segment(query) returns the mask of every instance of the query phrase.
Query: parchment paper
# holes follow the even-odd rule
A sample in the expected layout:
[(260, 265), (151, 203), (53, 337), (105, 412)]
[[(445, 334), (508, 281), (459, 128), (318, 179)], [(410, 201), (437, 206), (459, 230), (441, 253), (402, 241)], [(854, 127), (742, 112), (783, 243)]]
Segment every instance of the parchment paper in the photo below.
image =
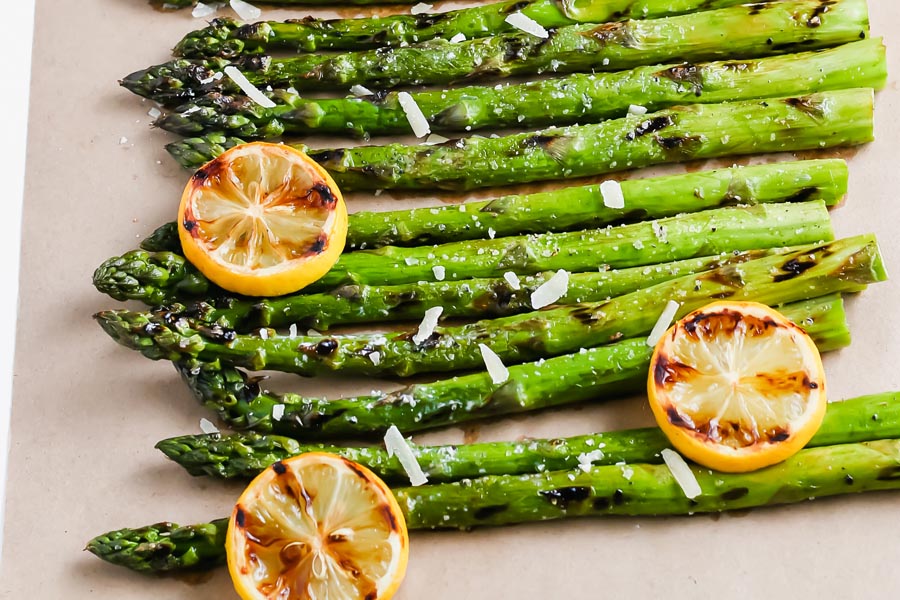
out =
[[(117, 79), (134, 70), (169, 59), (167, 51), (186, 32), (203, 24), (185, 12), (162, 14), (138, 0), (38, 0), (30, 124), (6, 530), (0, 597), (21, 600), (112, 598), (123, 600), (235, 599), (226, 571), (180, 578), (145, 577), (105, 564), (81, 550), (88, 538), (111, 529), (169, 520), (188, 524), (227, 514), (241, 486), (191, 477), (152, 448), (162, 437), (199, 432), (198, 419), (209, 415), (193, 401), (171, 367), (115, 345), (90, 318), (94, 312), (119, 305), (92, 289), (90, 274), (104, 259), (131, 249), (156, 226), (173, 218), (187, 175), (161, 149), (173, 137), (148, 127), (150, 104), (116, 86)], [(514, 598), (888, 598), (900, 591), (900, 492), (814, 501), (797, 506), (691, 518), (574, 520), (461, 533), (413, 533), (408, 574), (399, 599)], [(851, 162), (851, 191), (847, 203), (832, 214), (838, 235), (877, 232), (890, 270), (900, 272), (899, 204), (900, 105), (900, 2), (870, 0), (874, 35), (886, 35), (891, 63), (890, 84), (877, 100), (877, 143), (844, 154)], [(900, 299), (900, 277), (848, 301), (854, 346), (826, 359), (832, 399), (900, 388), (900, 334), (895, 309)], [(422, 443), (514, 439), (519, 436), (558, 436), (650, 424), (642, 397), (569, 409), (416, 437)], [(294, 388), (312, 394), (368, 391), (378, 383), (297, 380)], [(351, 209), (392, 204), (387, 192), (377, 200), (352, 195)], [(684, 171), (678, 166), (640, 172), (633, 176)], [(299, 16), (297, 12), (265, 10), (265, 17)], [(722, 166), (735, 161), (715, 161), (703, 167)], [(408, 197), (393, 206), (412, 204)]]

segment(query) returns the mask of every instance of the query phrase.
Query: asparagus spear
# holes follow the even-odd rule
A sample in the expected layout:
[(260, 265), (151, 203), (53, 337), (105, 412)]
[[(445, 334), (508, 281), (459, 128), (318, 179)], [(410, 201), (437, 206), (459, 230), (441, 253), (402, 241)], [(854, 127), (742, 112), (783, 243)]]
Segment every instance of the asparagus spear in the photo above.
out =
[[(621, 463), (659, 463), (660, 452), (671, 445), (659, 428), (653, 427), (561, 438), (439, 446), (412, 446), (417, 460), (432, 484), (490, 475), (512, 475), (579, 468), (579, 460), (599, 466)], [(251, 478), (273, 463), (307, 452), (325, 452), (337, 454), (367, 467), (389, 483), (401, 485), (408, 481), (408, 475), (396, 457), (391, 457), (382, 447), (347, 447), (325, 444), (305, 444), (288, 437), (255, 433), (187, 435), (161, 440), (155, 447), (194, 476), (204, 475), (221, 478)], [(896, 392), (856, 398), (830, 404), (822, 425), (807, 447), (814, 447), (900, 437), (900, 396)]]
[[(636, 391), (646, 385), (646, 375), (652, 352), (644, 338), (636, 338), (527, 364), (509, 367), (510, 383), (499, 385), (493, 383), (489, 374), (483, 372), (430, 383), (413, 384), (393, 392), (377, 392), (361, 397), (331, 400), (303, 397), (296, 394), (276, 394), (260, 388), (259, 381), (236, 369), (215, 363), (180, 362), (175, 365), (199, 402), (215, 412), (233, 429), (276, 433), (303, 439), (351, 438), (383, 433), (392, 424), (408, 433), (500, 415), (525, 412), (584, 401), (609, 398)], [(849, 333), (840, 296), (829, 296), (783, 306), (782, 313), (806, 329), (822, 351), (834, 350), (849, 345)], [(278, 420), (273, 416), (276, 405), (284, 408)]]
[[(886, 78), (885, 49), (880, 39), (870, 39), (827, 50), (737, 62), (725, 61), (694, 65), (650, 66), (617, 73), (580, 74), (502, 86), (475, 86), (411, 93), (433, 131), (467, 131), (480, 129), (523, 128), (593, 122), (625, 116), (633, 104), (654, 111), (682, 104), (709, 103), (802, 94), (854, 87), (882, 88)], [(293, 90), (278, 90), (269, 95), (277, 105), (267, 109), (243, 95), (228, 96), (216, 92), (195, 99), (156, 120), (155, 125), (185, 136), (219, 131), (250, 138), (275, 138), (284, 134), (351, 133), (362, 136), (413, 132), (396, 92), (376, 94), (358, 98), (308, 99)]]
[(193, 58), (221, 56), (229, 58), (243, 54), (259, 54), (277, 50), (312, 52), (320, 50), (357, 50), (422, 42), (436, 38), (449, 39), (460, 34), (469, 40), (516, 30), (504, 19), (513, 12), (520, 12), (547, 29), (578, 23), (598, 23), (628, 19), (656, 18), (741, 4), (745, 0), (637, 0), (593, 0), (577, 3), (560, 0), (507, 0), (500, 2), (434, 14), (399, 15), (345, 19), (321, 19), (309, 17), (281, 22), (273, 21), (245, 24), (229, 18), (216, 18), (206, 28), (188, 33), (175, 47), (174, 55)]
[[(428, 309), (439, 306), (443, 307), (442, 317), (492, 317), (532, 311), (531, 295), (554, 275), (550, 272), (515, 279), (515, 285), (505, 278), (477, 279), (433, 283), (423, 282), (389, 286), (373, 286), (363, 285), (343, 286), (329, 292), (313, 294), (302, 293), (274, 298), (229, 298), (227, 302), (221, 300), (192, 302), (186, 305), (174, 304), (167, 307), (169, 311), (237, 331), (246, 331), (263, 327), (287, 327), (294, 324), (305, 329), (327, 330), (335, 324), (372, 323), (422, 319)], [(798, 247), (739, 252), (650, 266), (606, 271), (570, 274), (568, 291), (556, 304), (572, 304), (602, 300), (630, 292), (691, 273), (698, 273), (727, 265), (739, 265), (756, 258), (795, 251)]]
[[(733, 155), (814, 149), (861, 144), (873, 140), (873, 92), (869, 88), (828, 92), (787, 98), (677, 107), (638, 117), (633, 116), (590, 125), (561, 127), (494, 138), (472, 137), (436, 145), (407, 146), (399, 143), (378, 146), (313, 150), (297, 145), (331, 174), (343, 190), (386, 189), (437, 189), (459, 190), (598, 175), (658, 164)], [(243, 140), (217, 134), (170, 143), (166, 149), (184, 167), (198, 167)]]
[[(885, 278), (877, 246), (871, 238), (861, 245), (858, 238), (825, 244), (813, 250), (763, 258), (736, 267), (725, 267), (668, 281), (605, 301), (579, 304), (462, 325), (438, 327), (425, 339), (415, 339), (415, 332), (334, 335), (325, 337), (293, 337), (274, 334), (243, 335), (161, 311), (137, 313), (122, 310), (101, 312), (94, 316), (107, 333), (121, 344), (156, 360), (222, 360), (223, 364), (259, 370), (270, 369), (309, 375), (331, 371), (406, 376), (418, 373), (478, 368), (483, 365), (479, 346), (488, 346), (509, 365), (598, 346), (622, 338), (637, 337), (648, 333), (670, 299), (680, 301), (679, 316), (717, 299), (752, 300), (775, 305), (840, 291), (859, 291), (865, 284)], [(512, 379), (506, 386), (517, 387)]]
[[(824, 159), (736, 167), (646, 179), (629, 179), (619, 183), (627, 206), (623, 210), (606, 207), (598, 185), (565, 188), (534, 194), (505, 196), (491, 200), (467, 203), (465, 212), (452, 205), (380, 212), (358, 212), (350, 215), (347, 242), (347, 249), (355, 250), (393, 245), (410, 246), (535, 233), (569, 231), (664, 217), (737, 204), (749, 205), (787, 201), (824, 200), (828, 206), (833, 206), (846, 195), (848, 171), (846, 163), (839, 159)], [(160, 227), (139, 245), (143, 250), (182, 253), (176, 223), (170, 222)]]
[[(539, 474), (498, 476), (394, 490), (410, 529), (459, 528), (538, 521), (571, 517), (615, 515), (642, 516), (688, 515), (802, 502), (814, 498), (900, 488), (900, 439), (808, 448), (779, 464), (752, 473), (740, 474), (719, 473), (695, 466), (691, 467), (703, 493), (692, 500), (687, 498), (666, 465), (641, 463), (594, 467), (588, 471), (556, 471)], [(224, 561), (224, 545), (212, 542), (224, 536), (227, 518), (204, 524), (181, 527), (167, 522), (137, 530), (123, 529), (97, 537), (86, 548), (105, 561), (141, 571), (174, 570), (195, 567), (197, 554), (207, 558), (206, 565)], [(181, 565), (184, 556), (190, 557), (187, 565)]]
[[(821, 201), (787, 204), (765, 204), (744, 208), (724, 208), (612, 228), (451, 243), (438, 246), (409, 248), (388, 247), (344, 254), (323, 278), (306, 288), (305, 292), (330, 291), (346, 285), (393, 285), (437, 280), (433, 266), (444, 266), (446, 281), (500, 276), (509, 271), (524, 275), (559, 269), (577, 272), (614, 269), (655, 264), (727, 252), (813, 243), (833, 237), (828, 213)], [(137, 299), (156, 304), (207, 294), (218, 295), (207, 280), (181, 257), (167, 252), (158, 255), (141, 251), (133, 251), (105, 261), (94, 273), (94, 285), (100, 291), (118, 299)]]
[(227, 77), (215, 78), (215, 74), (230, 64), (241, 70), (252, 84), (322, 90), (326, 87), (345, 89), (353, 84), (387, 86), (448, 83), (473, 78), (556, 72), (612, 71), (665, 62), (747, 58), (834, 46), (869, 36), (866, 0), (831, 0), (824, 6), (821, 0), (784, 0), (767, 4), (759, 3), (658, 19), (601, 24), (581, 24), (549, 29), (546, 38), (520, 31), (455, 43), (440, 39), (401, 48), (382, 48), (336, 55), (310, 54), (279, 59), (267, 55), (242, 57), (234, 61), (216, 58), (203, 60), (179, 59), (132, 73), (120, 82), (130, 91), (168, 105), (210, 91), (237, 91), (237, 86)]

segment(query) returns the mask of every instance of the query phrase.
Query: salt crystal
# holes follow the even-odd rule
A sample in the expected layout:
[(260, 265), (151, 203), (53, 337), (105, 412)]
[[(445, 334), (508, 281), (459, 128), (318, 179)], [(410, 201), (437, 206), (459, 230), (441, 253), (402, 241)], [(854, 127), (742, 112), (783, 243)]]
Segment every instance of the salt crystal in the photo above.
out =
[(446, 271), (445, 267), (441, 266), (433, 266), (432, 269), (434, 276), (437, 281), (443, 281), (445, 278)]
[(201, 418), (199, 424), (201, 431), (205, 434), (214, 434), (219, 433), (219, 430), (212, 422), (205, 418)]
[(381, 353), (376, 351), (368, 354), (368, 357), (373, 364), (374, 365), (379, 365), (381, 361)]
[(646, 114), (648, 111), (647, 107), (631, 104), (628, 109), (628, 113), (632, 115), (638, 115), (638, 116)]
[(416, 15), (425, 13), (429, 12), (433, 10), (433, 5), (428, 4), (420, 2), (411, 7), (410, 12), (411, 14)]
[(449, 39), (449, 42), (454, 43), (458, 43), (462, 42), (466, 40), (466, 37), (461, 31), (453, 36)]
[(515, 273), (511, 272), (506, 272), (503, 276), (504, 278), (513, 290), (517, 290), (521, 289), (520, 281), (518, 277)]
[(152, 107), (148, 112), (148, 116), (149, 116), (154, 119), (155, 119), (161, 116), (162, 112), (157, 108), (156, 107)]
[(272, 418), (276, 421), (281, 421), (284, 415), (285, 411), (285, 404), (278, 404), (272, 407)]
[(450, 140), (442, 135), (431, 133), (426, 139), (424, 143), (427, 145), (435, 145), (444, 143)]
[(350, 87), (350, 92), (358, 97), (368, 96), (375, 95), (372, 91), (365, 87), (357, 84)]
[(192, 10), (192, 16), (195, 18), (204, 18), (212, 15), (219, 9), (216, 5), (199, 2)]

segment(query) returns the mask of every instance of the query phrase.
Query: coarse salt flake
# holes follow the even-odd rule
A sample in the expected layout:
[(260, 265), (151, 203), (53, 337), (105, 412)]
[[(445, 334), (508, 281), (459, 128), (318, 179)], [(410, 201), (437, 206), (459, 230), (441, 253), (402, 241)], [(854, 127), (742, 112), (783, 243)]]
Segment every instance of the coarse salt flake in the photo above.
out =
[(427, 138), (424, 143), (427, 145), (435, 145), (445, 143), (450, 139), (435, 133), (431, 133)]
[(433, 10), (433, 5), (425, 3), (420, 2), (411, 7), (410, 12), (411, 14), (416, 15), (426, 13)]
[(680, 306), (678, 302), (670, 300), (665, 307), (656, 323), (652, 329), (647, 339), (647, 346), (654, 347), (658, 343), (668, 329)]
[(410, 445), (396, 426), (391, 425), (384, 436), (384, 441), (389, 457), (396, 456), (409, 478), (412, 486), (419, 486), (427, 483), (428, 479), (418, 462)]
[(159, 118), (162, 114), (162, 113), (158, 108), (154, 107), (152, 107), (148, 112), (148, 116), (154, 119)]
[(271, 99), (267, 97), (255, 86), (234, 66), (225, 66), (224, 72), (251, 100), (265, 108), (272, 108), (277, 105)]
[(599, 188), (605, 207), (613, 209), (621, 209), (625, 207), (624, 197), (620, 182), (613, 180), (608, 180), (601, 183)]
[(484, 344), (479, 344), (479, 348), (485, 365), (489, 375), (494, 384), (501, 384), (506, 382), (509, 378), (509, 372), (506, 366), (503, 364), (501, 359), (494, 351)]
[(379, 365), (381, 361), (381, 353), (377, 351), (369, 353), (368, 357), (373, 364), (374, 365)]
[(259, 331), (260, 338), (264, 340), (267, 340), (269, 336), (268, 331), (266, 328), (261, 328)]
[(438, 322), (438, 320), (443, 311), (443, 307), (437, 306), (426, 310), (423, 319), (418, 328), (417, 333), (413, 335), (412, 340), (415, 344), (420, 344), (427, 340), (433, 334)]
[(430, 134), (430, 127), (424, 114), (414, 98), (407, 92), (398, 92), (398, 100), (405, 114), (415, 136), (420, 138)]
[(293, 339), (297, 337), (298, 332), (298, 328), (296, 323), (294, 323), (290, 325), (289, 330), (289, 337)]
[(204, 18), (212, 15), (217, 12), (219, 7), (214, 4), (207, 4), (199, 1), (192, 11), (192, 16), (195, 18)]
[(214, 434), (219, 433), (219, 429), (212, 422), (205, 418), (201, 418), (199, 424), (201, 431), (205, 434)]
[(374, 92), (365, 87), (361, 85), (356, 84), (350, 87), (350, 92), (358, 97), (369, 96), (374, 95)]
[(529, 17), (520, 12), (514, 12), (506, 17), (504, 21), (515, 28), (543, 39), (549, 38), (549, 34), (544, 27)]
[(546, 281), (533, 292), (531, 296), (531, 304), (534, 309), (539, 309), (554, 303), (564, 296), (567, 293), (569, 284), (569, 273), (564, 270), (560, 270)]
[(242, 0), (230, 0), (230, 6), (241, 19), (247, 21), (256, 19), (260, 17), (261, 13), (260, 9)]
[(674, 478), (688, 499), (693, 499), (702, 494), (702, 490), (692, 470), (680, 454), (668, 448), (662, 450), (662, 458), (672, 474)]
[(454, 43), (458, 43), (462, 42), (466, 40), (466, 37), (461, 31), (453, 36), (449, 39), (449, 42)]
[(124, 136), (121, 136), (119, 140), (119, 144), (122, 145), (127, 144), (128, 140), (128, 138)]
[(591, 464), (604, 458), (604, 454), (602, 450), (593, 450), (592, 452), (579, 454), (577, 458), (579, 468), (585, 472), (589, 472), (593, 466)]
[(272, 409), (272, 418), (276, 421), (281, 421), (284, 415), (285, 411), (285, 404), (276, 404)]
[(520, 290), (521, 288), (519, 277), (512, 271), (504, 273), (503, 277), (513, 290)]
[(628, 109), (628, 113), (631, 115), (637, 115), (639, 116), (644, 115), (649, 111), (646, 107), (638, 105), (631, 104)]
[(442, 281), (445, 279), (446, 271), (445, 267), (437, 265), (439, 266), (433, 266), (432, 269), (434, 276), (437, 281)]

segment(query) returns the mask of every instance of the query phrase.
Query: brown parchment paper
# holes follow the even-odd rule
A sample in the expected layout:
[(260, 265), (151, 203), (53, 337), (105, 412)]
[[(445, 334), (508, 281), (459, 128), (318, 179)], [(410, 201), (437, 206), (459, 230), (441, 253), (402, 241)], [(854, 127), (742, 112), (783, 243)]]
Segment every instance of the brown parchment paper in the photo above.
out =
[[(169, 364), (150, 361), (112, 342), (91, 319), (93, 312), (119, 304), (93, 290), (90, 274), (102, 260), (130, 249), (157, 225), (173, 218), (186, 175), (160, 148), (171, 136), (148, 128), (150, 105), (115, 85), (118, 77), (168, 58), (167, 50), (187, 31), (202, 25), (185, 11), (163, 15), (139, 0), (38, 0), (32, 90), (8, 494), (0, 597), (21, 600), (112, 598), (127, 600), (235, 599), (226, 571), (178, 578), (145, 577), (105, 564), (81, 550), (88, 538), (107, 530), (168, 520), (190, 523), (227, 514), (241, 486), (191, 477), (152, 448), (160, 438), (199, 431), (198, 420), (208, 414), (195, 404)], [(530, 598), (890, 598), (900, 593), (900, 492), (814, 501), (796, 506), (693, 518), (576, 520), (461, 533), (413, 533), (408, 574), (398, 596), (403, 600), (465, 598), (517, 599)], [(889, 85), (877, 101), (877, 143), (843, 154), (851, 162), (851, 190), (847, 203), (832, 214), (838, 235), (877, 232), (890, 270), (899, 274), (900, 102), (900, 4), (892, 0), (870, 0), (874, 34), (887, 37), (892, 72)], [(900, 333), (895, 310), (900, 300), (900, 277), (848, 301), (854, 340), (852, 348), (826, 358), (832, 399), (900, 388)], [(426, 443), (513, 439), (519, 436), (561, 436), (651, 423), (641, 397), (456, 429), (415, 438)], [(360, 392), (379, 385), (371, 381), (297, 380), (293, 387), (311, 393)], [(387, 192), (377, 200), (353, 195), (350, 208), (390, 205), (393, 199)], [(685, 170), (677, 166), (640, 172), (636, 176)], [(297, 12), (266, 10), (266, 17), (298, 16)], [(701, 165), (708, 167), (732, 164), (726, 160)], [(410, 205), (408, 197), (392, 205)]]

